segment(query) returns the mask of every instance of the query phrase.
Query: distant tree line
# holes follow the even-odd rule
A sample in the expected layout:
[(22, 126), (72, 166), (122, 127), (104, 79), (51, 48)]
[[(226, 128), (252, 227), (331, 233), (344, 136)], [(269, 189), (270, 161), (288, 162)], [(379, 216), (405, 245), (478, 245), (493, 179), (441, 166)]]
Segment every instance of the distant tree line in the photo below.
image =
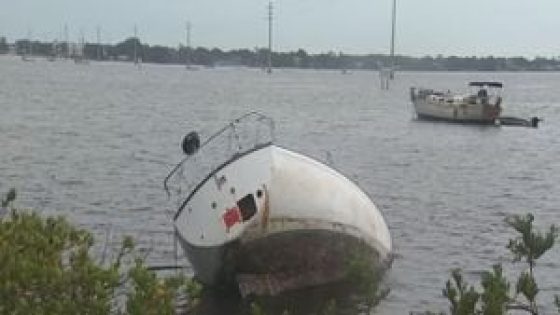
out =
[[(4, 38), (0, 36), (0, 54), (5, 54), (11, 51), (19, 55), (31, 54), (39, 56), (62, 57), (73, 57), (78, 56), (92, 60), (109, 60), (134, 61), (135, 56), (143, 62), (169, 64), (187, 64), (206, 66), (232, 66), (265, 67), (267, 58), (268, 50), (264, 48), (246, 49), (240, 49), (225, 51), (218, 48), (209, 49), (202, 47), (191, 48), (183, 46), (171, 47), (156, 45), (151, 46), (142, 42), (137, 38), (132, 37), (113, 45), (105, 44), (86, 43), (82, 44), (59, 42), (58, 43), (20, 40), (11, 45)], [(413, 57), (398, 55), (395, 62), (400, 70), (422, 71), (560, 71), (560, 59), (538, 57), (531, 60), (523, 57), (479, 57), (437, 56)], [(344, 69), (348, 70), (363, 69), (379, 69), (391, 63), (389, 56), (380, 54), (360, 55), (352, 55), (333, 52), (310, 54), (302, 49), (296, 51), (272, 53), (272, 63), (274, 67), (289, 68), (332, 69)]]
[(9, 46), (5, 37), (0, 37), (0, 54), (4, 54), (8, 53), (9, 49)]

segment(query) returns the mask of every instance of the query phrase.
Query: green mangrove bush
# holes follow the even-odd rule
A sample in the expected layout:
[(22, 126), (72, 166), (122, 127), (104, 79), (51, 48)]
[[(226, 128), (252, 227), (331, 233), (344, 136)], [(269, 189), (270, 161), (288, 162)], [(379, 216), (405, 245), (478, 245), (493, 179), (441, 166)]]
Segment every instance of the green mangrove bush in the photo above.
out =
[[(537, 299), (540, 290), (535, 278), (534, 272), (538, 259), (552, 249), (558, 237), (558, 228), (552, 225), (544, 232), (536, 231), (534, 227), (534, 218), (531, 213), (524, 216), (512, 216), (505, 219), (506, 224), (517, 232), (517, 236), (509, 241), (507, 247), (513, 256), (513, 263), (523, 262), (526, 266), (513, 283), (504, 276), (502, 266), (498, 264), (494, 265), (492, 270), (483, 272), (478, 290), (464, 280), (460, 269), (454, 269), (451, 273), (451, 279), (447, 281), (442, 293), (449, 302), (449, 314), (454, 315), (504, 315), (516, 311), (536, 315), (540, 314)], [(560, 297), (556, 296), (554, 302), (560, 314)], [(427, 312), (423, 314), (436, 314)]]
[[(116, 257), (107, 265), (98, 264), (89, 252), (95, 242), (91, 233), (73, 226), (62, 217), (42, 217), (34, 211), (17, 209), (11, 205), (17, 196), (15, 190), (11, 190), (0, 202), (5, 214), (0, 219), (0, 314), (126, 314), (134, 315), (165, 314), (175, 314), (176, 300), (177, 296), (182, 294), (189, 297), (190, 306), (194, 305), (200, 292), (200, 286), (190, 279), (180, 276), (160, 279), (144, 265), (142, 259), (136, 259), (134, 266), (128, 268), (123, 266), (123, 258), (134, 258), (134, 244), (130, 236), (124, 239)], [(126, 297), (125, 307), (118, 307), (119, 294)]]

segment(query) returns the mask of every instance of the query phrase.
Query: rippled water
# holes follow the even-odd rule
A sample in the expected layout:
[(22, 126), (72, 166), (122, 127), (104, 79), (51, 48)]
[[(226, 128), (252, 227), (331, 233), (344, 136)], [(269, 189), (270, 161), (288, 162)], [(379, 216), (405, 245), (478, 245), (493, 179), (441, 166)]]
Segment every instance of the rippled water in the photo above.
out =
[[(329, 153), (336, 168), (358, 182), (384, 213), (392, 234), (397, 257), (386, 279), (392, 293), (376, 310), (381, 314), (405, 314), (412, 310), (442, 310), (447, 307), (440, 292), (451, 268), (462, 267), (474, 281), (481, 271), (501, 260), (511, 270), (505, 244), (512, 234), (502, 222), (506, 215), (532, 211), (541, 225), (560, 222), (560, 73), (399, 73), (390, 91), (380, 91), (376, 72), (354, 72), (347, 76), (334, 71), (277, 70), (271, 77), (258, 70), (220, 68), (186, 72), (184, 67), (145, 65), (139, 70), (129, 64), (109, 63), (78, 65), (68, 62), (25, 62), (9, 57), (0, 57), (0, 192), (16, 186), (20, 194), (19, 204), (51, 213), (68, 215), (71, 220), (94, 231), (99, 238), (109, 237), (115, 244), (124, 233), (135, 236), (146, 250), (151, 249), (149, 260), (154, 263), (171, 262), (174, 256), (169, 213), (173, 211), (162, 189), (162, 181), (171, 167), (181, 158), (180, 141), (185, 132), (196, 129), (205, 137), (230, 119), (250, 110), (257, 110), (275, 118), (279, 144), (324, 161)], [(408, 88), (413, 85), (446, 89), (462, 89), (467, 81), (476, 79), (505, 81), (505, 114), (526, 117), (537, 115), (546, 119), (540, 129), (469, 126), (415, 121), (408, 98)], [(552, 292), (560, 292), (560, 250), (545, 256), (537, 270), (546, 303), (550, 305)]]

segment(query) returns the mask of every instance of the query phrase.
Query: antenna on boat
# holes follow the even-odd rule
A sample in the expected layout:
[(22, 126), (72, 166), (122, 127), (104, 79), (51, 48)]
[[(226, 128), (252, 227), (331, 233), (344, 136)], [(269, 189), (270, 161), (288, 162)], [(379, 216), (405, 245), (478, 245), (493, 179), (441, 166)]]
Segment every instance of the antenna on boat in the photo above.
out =
[(272, 36), (273, 16), (273, 6), (272, 1), (270, 1), (268, 7), (268, 22), (269, 26), (268, 43), (268, 51), (267, 62), (268, 64), (267, 73), (270, 74), (272, 73)]

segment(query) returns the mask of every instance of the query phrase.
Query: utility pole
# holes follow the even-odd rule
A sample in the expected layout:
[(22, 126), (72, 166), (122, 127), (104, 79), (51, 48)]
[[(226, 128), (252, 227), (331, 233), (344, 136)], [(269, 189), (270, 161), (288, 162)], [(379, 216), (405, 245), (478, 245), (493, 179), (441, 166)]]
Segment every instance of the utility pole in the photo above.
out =
[(28, 33), (28, 40), (27, 55), (31, 57), (33, 53), (32, 35), (32, 32), (29, 28)]
[(138, 51), (137, 43), (139, 42), (138, 35), (137, 25), (135, 23), (134, 28), (134, 43), (133, 60), (135, 65), (137, 65), (139, 64), (138, 57)]
[(187, 21), (186, 26), (186, 68), (189, 69), (191, 68), (191, 25), (190, 21)]
[(78, 55), (75, 59), (75, 62), (85, 62), (86, 57), (85, 54), (85, 41), (84, 30), (82, 29), (80, 29), (80, 42), (78, 48)]
[(393, 0), (392, 13), (392, 24), (391, 45), (390, 50), (391, 62), (390, 75), (390, 79), (394, 79), (395, 63), (395, 42), (396, 22), (396, 0)]
[(268, 7), (268, 17), (269, 27), (268, 56), (268, 64), (267, 73), (270, 74), (272, 73), (272, 34), (273, 14), (273, 6), (272, 1), (270, 1)]
[(102, 56), (101, 55), (101, 31), (100, 26), (97, 26), (97, 60), (100, 61)]
[(69, 35), (69, 31), (68, 26), (66, 23), (64, 26), (64, 35), (66, 47), (65, 57), (66, 59), (70, 58), (70, 50)]

